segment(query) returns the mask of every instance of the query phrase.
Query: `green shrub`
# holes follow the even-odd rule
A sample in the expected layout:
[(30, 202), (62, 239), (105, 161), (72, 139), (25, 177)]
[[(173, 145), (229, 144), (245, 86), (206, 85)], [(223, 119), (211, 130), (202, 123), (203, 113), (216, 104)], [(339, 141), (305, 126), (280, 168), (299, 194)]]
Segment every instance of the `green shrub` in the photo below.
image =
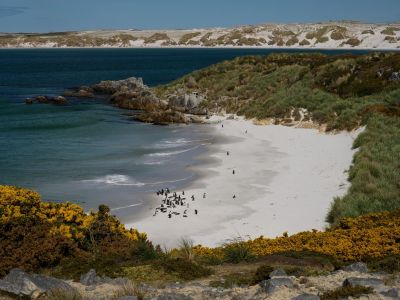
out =
[(264, 280), (270, 279), (270, 274), (274, 269), (274, 267), (267, 265), (263, 265), (259, 267), (258, 267), (253, 277), (253, 281), (255, 285), (256, 284)]
[(192, 280), (203, 277), (206, 277), (212, 274), (212, 270), (197, 263), (180, 258), (169, 258), (158, 261), (156, 264), (155, 262), (155, 267), (162, 267), (166, 273), (170, 272), (175, 274), (184, 280)]
[(347, 286), (345, 287), (341, 287), (331, 291), (328, 291), (320, 295), (320, 299), (323, 300), (334, 300), (346, 298), (351, 297), (356, 297), (356, 298), (366, 294), (370, 294), (373, 293), (373, 288), (369, 287), (357, 286), (353, 287), (351, 286)]
[(399, 273), (400, 271), (400, 255), (394, 255), (379, 259), (375, 259), (368, 262), (368, 266), (370, 270), (377, 272), (394, 273)]
[(225, 244), (223, 248), (225, 260), (228, 262), (233, 263), (238, 263), (244, 261), (248, 261), (254, 258), (254, 256), (252, 252), (248, 243), (247, 243), (241, 239), (234, 239)]

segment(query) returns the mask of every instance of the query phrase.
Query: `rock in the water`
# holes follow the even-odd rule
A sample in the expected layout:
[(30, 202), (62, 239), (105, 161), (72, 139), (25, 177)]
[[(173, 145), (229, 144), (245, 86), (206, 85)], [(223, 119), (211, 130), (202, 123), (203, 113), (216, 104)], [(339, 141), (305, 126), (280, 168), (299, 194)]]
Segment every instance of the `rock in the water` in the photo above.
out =
[(343, 283), (343, 287), (349, 286), (353, 286), (351, 287), (358, 286), (371, 287), (376, 291), (380, 291), (385, 288), (384, 281), (380, 279), (376, 278), (364, 278), (350, 277), (352, 278), (347, 278)]
[(68, 101), (65, 97), (61, 96), (56, 96), (58, 97), (51, 98), (50, 101), (56, 104), (67, 104), (68, 102)]
[[(35, 99), (35, 103), (36, 102), (42, 104), (56, 104), (61, 105), (68, 104), (68, 100), (65, 97), (61, 96), (52, 97), (46, 96), (40, 95), (42, 96), (37, 96)], [(31, 103), (33, 103), (34, 102), (33, 99)]]
[(275, 277), (283, 277), (287, 276), (287, 274), (282, 268), (278, 268), (274, 270), (270, 273), (270, 278)]
[(290, 288), (294, 286), (293, 282), (290, 278), (286, 277), (275, 277), (270, 279), (262, 281), (260, 284), (264, 291), (268, 293), (272, 293), (281, 287), (286, 287)]
[(94, 98), (94, 95), (92, 89), (88, 87), (82, 87), (78, 90), (66, 90), (63, 94), (63, 96), (73, 97), (80, 98)]
[(368, 272), (368, 268), (366, 264), (361, 262), (358, 262), (344, 267), (343, 269), (344, 271), (353, 272), (367, 273)]
[(190, 296), (185, 295), (183, 294), (171, 293), (168, 293), (160, 295), (155, 299), (160, 300), (192, 300), (194, 299)]
[(25, 104), (33, 104), (34, 102), (34, 100), (30, 98), (26, 98), (28, 99), (25, 99)]
[(46, 276), (34, 274), (29, 274), (19, 269), (12, 269), (8, 275), (4, 277), (4, 279), (0, 281), (0, 291), (6, 292), (12, 294), (16, 296), (23, 296), (32, 298), (36, 298), (52, 290), (71, 290), (73, 289), (70, 285), (63, 281), (58, 279)]
[(302, 294), (298, 296), (297, 296), (291, 299), (294, 300), (320, 300), (320, 297), (316, 295), (310, 294)]
[(396, 299), (400, 299), (400, 288), (394, 288), (390, 289), (386, 291), (381, 292), (381, 294), (387, 297), (393, 298)]

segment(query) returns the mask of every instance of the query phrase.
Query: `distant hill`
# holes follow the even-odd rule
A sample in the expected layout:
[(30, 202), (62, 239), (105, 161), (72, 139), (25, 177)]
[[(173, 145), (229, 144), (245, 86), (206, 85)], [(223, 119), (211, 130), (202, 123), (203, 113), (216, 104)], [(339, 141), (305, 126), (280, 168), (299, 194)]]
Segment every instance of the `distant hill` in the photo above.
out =
[(183, 30), (116, 30), (110, 31), (106, 30), (92, 31), (45, 33), (38, 34), (32, 33), (0, 34), (0, 48), (46, 48), (79, 47), (95, 48), (108, 47), (118, 48), (163, 47), (248, 47), (271, 48), (305, 48), (382, 49), (400, 49), (400, 24), (367, 24), (348, 21), (332, 22), (313, 24), (265, 24), (254, 26), (242, 26), (231, 28), (218, 28)]

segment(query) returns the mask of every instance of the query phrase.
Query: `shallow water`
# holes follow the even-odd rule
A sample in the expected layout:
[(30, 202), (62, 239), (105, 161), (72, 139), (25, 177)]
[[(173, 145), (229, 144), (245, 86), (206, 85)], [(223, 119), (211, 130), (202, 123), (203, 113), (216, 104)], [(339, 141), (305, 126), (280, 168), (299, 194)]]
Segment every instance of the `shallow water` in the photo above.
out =
[[(144, 78), (145, 83), (151, 86), (168, 82), (196, 69), (227, 59), (242, 55), (270, 53), (274, 50), (218, 49), (33, 49), (29, 50), (0, 50), (0, 184), (15, 185), (31, 188), (40, 192), (45, 200), (78, 202), (87, 210), (93, 209), (102, 203), (108, 204), (124, 221), (132, 215), (146, 199), (147, 194), (163, 187), (180, 188), (196, 177), (188, 166), (194, 163), (193, 158), (205, 151), (205, 145), (210, 142), (210, 134), (205, 126), (154, 126), (131, 121), (126, 111), (109, 106), (104, 99), (81, 101), (68, 106), (36, 105), (25, 105), (23, 99), (41, 94), (57, 95), (67, 88), (95, 83), (104, 80), (115, 80), (135, 76)], [(337, 53), (341, 51), (323, 51), (327, 53)]]

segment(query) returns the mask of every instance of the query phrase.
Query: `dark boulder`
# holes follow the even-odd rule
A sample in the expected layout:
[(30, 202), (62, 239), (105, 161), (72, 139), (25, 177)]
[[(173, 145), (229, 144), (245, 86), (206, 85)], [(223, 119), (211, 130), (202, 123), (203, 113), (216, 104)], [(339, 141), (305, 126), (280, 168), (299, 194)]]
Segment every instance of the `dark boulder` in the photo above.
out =
[(8, 293), (14, 295), (18, 297), (29, 297), (35, 299), (48, 292), (54, 290), (71, 290), (74, 288), (62, 280), (46, 276), (35, 274), (29, 274), (19, 269), (12, 269), (9, 274), (5, 276), (3, 280), (0, 280), (0, 291)]

